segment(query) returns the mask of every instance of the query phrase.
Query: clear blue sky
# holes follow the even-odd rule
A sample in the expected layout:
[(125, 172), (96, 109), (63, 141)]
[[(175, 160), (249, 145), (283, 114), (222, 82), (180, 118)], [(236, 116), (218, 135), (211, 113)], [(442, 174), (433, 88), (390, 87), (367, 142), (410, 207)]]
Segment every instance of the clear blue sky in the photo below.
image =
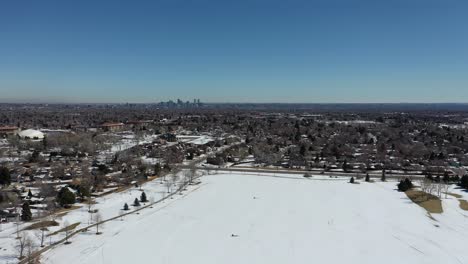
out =
[(222, 102), (468, 102), (468, 1), (433, 0), (342, 0), (305, 1), (181, 0), (125, 1), (113, 0), (57, 0), (0, 1), (0, 101), (59, 102), (150, 102), (179, 98), (184, 99), (199, 98), (203, 101)]

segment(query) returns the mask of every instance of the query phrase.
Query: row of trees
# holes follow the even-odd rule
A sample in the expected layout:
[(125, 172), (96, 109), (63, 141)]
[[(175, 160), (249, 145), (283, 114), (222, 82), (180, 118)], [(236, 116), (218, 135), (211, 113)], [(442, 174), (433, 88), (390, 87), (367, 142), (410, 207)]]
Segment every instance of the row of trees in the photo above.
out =
[(0, 185), (7, 186), (11, 184), (11, 174), (10, 170), (6, 167), (4, 166), (0, 166)]

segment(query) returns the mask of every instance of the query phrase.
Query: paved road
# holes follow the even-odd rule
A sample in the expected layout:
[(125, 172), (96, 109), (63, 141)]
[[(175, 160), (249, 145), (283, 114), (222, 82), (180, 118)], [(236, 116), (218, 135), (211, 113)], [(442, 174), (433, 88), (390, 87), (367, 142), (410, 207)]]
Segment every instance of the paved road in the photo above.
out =
[[(322, 173), (315, 171), (311, 171), (284, 169), (279, 169), (257, 168), (247, 168), (225, 167), (219, 167), (221, 168), (214, 167), (196, 166), (197, 170), (229, 172), (235, 172), (258, 173), (276, 173), (287, 174), (302, 175), (306, 173), (313, 175), (321, 175), (330, 176), (345, 177), (358, 176), (365, 177), (365, 173), (358, 173), (354, 172), (350, 173), (338, 172), (326, 172)], [(400, 179), (405, 177), (416, 178), (424, 179), (424, 175), (418, 174), (397, 174), (387, 173), (385, 178), (392, 179)], [(381, 173), (369, 172), (369, 177), (381, 179)], [(188, 169), (192, 166), (181, 165), (177, 168), (184, 169)]]

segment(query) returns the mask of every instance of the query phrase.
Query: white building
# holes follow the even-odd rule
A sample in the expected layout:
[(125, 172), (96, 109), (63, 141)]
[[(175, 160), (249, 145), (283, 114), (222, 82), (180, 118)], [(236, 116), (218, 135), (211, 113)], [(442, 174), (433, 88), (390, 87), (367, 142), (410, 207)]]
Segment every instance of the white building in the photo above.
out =
[(34, 139), (39, 140), (44, 139), (44, 133), (43, 133), (40, 131), (31, 129), (27, 129), (27, 130), (20, 131), (18, 134), (19, 137), (23, 139)]

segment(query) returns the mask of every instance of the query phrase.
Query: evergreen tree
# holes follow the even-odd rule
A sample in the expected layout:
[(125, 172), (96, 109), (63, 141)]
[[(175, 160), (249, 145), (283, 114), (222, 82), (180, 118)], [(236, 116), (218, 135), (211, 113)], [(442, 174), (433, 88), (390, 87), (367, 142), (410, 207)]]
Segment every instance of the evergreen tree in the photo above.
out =
[(10, 170), (7, 168), (2, 166), (1, 168), (0, 166), (0, 184), (6, 186), (10, 184), (11, 182), (11, 177)]
[(466, 175), (462, 177), (460, 181), (460, 185), (463, 189), (464, 188), (468, 189), (468, 175)]
[(295, 137), (294, 136), (295, 141), (298, 141), (296, 142), (300, 141), (301, 137), (301, 134), (299, 128), (296, 132)]
[(366, 182), (370, 182), (370, 177), (368, 173), (367, 172), (365, 179)]
[(29, 189), (28, 193), (28, 197), (30, 197), (30, 199), (33, 195), (30, 189)]
[(450, 177), (447, 170), (446, 172), (445, 170), (444, 175), (442, 181), (447, 184), (450, 182)]
[(407, 177), (405, 180), (401, 180), (399, 184), (397, 186), (399, 191), (405, 192), (410, 189), (413, 188), (413, 183), (412, 185), (411, 179), (410, 181)]
[(45, 151), (46, 150), (48, 146), (48, 144), (47, 137), (44, 137), (42, 143), (43, 143), (43, 147)]
[(77, 191), (80, 197), (82, 198), (86, 197), (90, 197), (91, 196), (91, 192), (89, 187), (88, 186), (80, 185), (77, 187)]
[(351, 177), (350, 182), (350, 183), (354, 183), (355, 182), (354, 177)]
[(461, 178), (457, 175), (453, 175), (455, 176), (451, 176), (449, 180), (451, 182), (457, 183), (457, 184), (459, 183)]
[(410, 189), (414, 187), (410, 179), (409, 178), (405, 178), (405, 183), (409, 188)]
[(306, 154), (306, 150), (307, 152), (306, 147), (303, 143), (300, 148), (300, 154), (303, 158)]
[(39, 151), (35, 150), (34, 150), (29, 159), (30, 164), (31, 163), (35, 163), (39, 161), (40, 153)]
[(138, 198), (135, 198), (133, 205), (136, 206), (140, 206), (140, 202), (139, 202)]
[(32, 215), (29, 204), (30, 203), (26, 202), (22, 205), (21, 220), (25, 221), (29, 221), (32, 220)]
[(68, 187), (63, 187), (58, 193), (57, 197), (57, 201), (61, 206), (65, 206), (70, 204), (74, 204), (76, 200), (75, 194), (68, 189)]
[(125, 203), (123, 209), (123, 210), (128, 211), (129, 209), (129, 207), (127, 203)]
[(348, 172), (348, 165), (347, 160), (344, 160), (343, 164), (342, 165), (342, 169), (344, 172)]
[(144, 203), (147, 202), (148, 202), (147, 197), (145, 193), (146, 192), (142, 192), (140, 199), (140, 201)]

